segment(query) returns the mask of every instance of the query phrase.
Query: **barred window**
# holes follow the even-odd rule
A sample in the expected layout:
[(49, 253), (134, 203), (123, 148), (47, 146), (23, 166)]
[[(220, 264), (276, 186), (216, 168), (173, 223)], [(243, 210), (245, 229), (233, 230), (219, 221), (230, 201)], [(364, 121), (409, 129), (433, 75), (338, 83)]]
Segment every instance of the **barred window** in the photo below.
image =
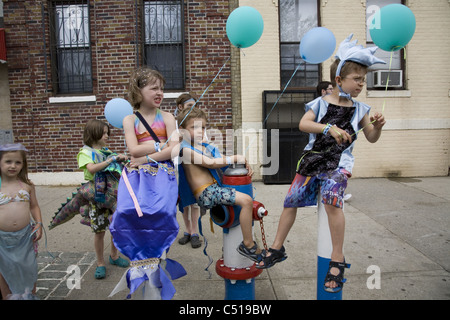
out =
[(314, 27), (318, 27), (318, 0), (279, 0), (280, 30), (280, 51), (281, 59), (280, 63), (281, 67), (281, 87), (283, 89), (300, 63), (300, 67), (290, 83), (289, 88), (296, 88), (315, 87), (318, 83), (320, 74), (318, 64), (310, 64), (301, 59), (299, 51), (300, 41), (307, 31)]
[(162, 73), (166, 80), (166, 89), (183, 89), (185, 84), (184, 67), (184, 23), (183, 0), (171, 0), (169, 1), (145, 1), (144, 6), (144, 64)]
[(55, 93), (89, 93), (93, 92), (91, 54), (89, 20), (89, 9), (88, 0), (84, 1), (52, 1), (50, 9), (53, 41), (51, 47), (53, 65), (52, 66), (52, 75)]

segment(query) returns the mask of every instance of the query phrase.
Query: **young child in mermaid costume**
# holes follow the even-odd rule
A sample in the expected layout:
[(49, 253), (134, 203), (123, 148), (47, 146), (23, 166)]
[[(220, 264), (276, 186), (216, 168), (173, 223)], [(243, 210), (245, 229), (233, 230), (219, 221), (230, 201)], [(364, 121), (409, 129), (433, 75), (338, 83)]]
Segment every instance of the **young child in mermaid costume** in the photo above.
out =
[(31, 300), (38, 299), (35, 295), (38, 270), (36, 258), (37, 252), (37, 241), (42, 237), (42, 220), (40, 208), (37, 200), (35, 187), (28, 177), (27, 171), (26, 148), (20, 144), (6, 144), (0, 146), (0, 274), (0, 288), (3, 299), (22, 299)]
[(171, 281), (186, 274), (184, 268), (178, 263), (166, 257), (167, 252), (177, 236), (179, 228), (176, 218), (178, 190), (174, 167), (171, 158), (172, 148), (178, 144), (178, 138), (171, 135), (175, 132), (175, 119), (170, 113), (159, 110), (163, 98), (164, 78), (159, 72), (145, 67), (135, 69), (130, 78), (129, 91), (129, 100), (137, 112), (124, 118), (123, 125), (128, 150), (132, 157), (130, 162), (124, 169), (119, 184), (117, 207), (110, 228), (114, 243), (119, 250), (131, 260), (131, 266), (110, 296), (128, 287), (130, 291), (129, 297), (139, 288), (143, 288), (143, 299), (171, 299), (175, 293), (175, 289)]

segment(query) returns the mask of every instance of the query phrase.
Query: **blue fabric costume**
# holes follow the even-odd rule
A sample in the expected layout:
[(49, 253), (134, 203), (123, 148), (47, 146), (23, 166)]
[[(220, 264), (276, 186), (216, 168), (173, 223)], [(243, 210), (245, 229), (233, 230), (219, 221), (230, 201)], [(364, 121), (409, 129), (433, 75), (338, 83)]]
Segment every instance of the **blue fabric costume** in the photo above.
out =
[[(183, 208), (197, 202), (189, 185), (185, 175), (184, 169), (182, 165), (182, 161), (179, 163), (178, 168), (179, 177), (178, 181), (179, 185), (179, 194), (180, 198), (179, 205), (180, 211), (183, 211)], [(220, 158), (221, 156), (220, 151), (214, 146), (210, 144), (206, 143), (201, 144), (206, 147), (206, 155), (215, 158)], [(193, 150), (198, 153), (204, 154), (201, 150), (197, 149), (188, 143), (183, 140), (180, 146), (180, 159), (182, 156), (182, 151), (185, 147)], [(217, 182), (219, 186), (222, 186), (222, 182), (220, 171), (213, 169), (209, 169), (211, 174)], [(221, 169), (222, 171), (227, 170), (228, 166)]]
[[(117, 209), (113, 216), (110, 228), (114, 243), (118, 250), (130, 259), (130, 266), (110, 296), (128, 287), (130, 291), (129, 298), (142, 284), (144, 299), (160, 299), (167, 300), (172, 298), (175, 293), (175, 289), (171, 281), (187, 274), (184, 268), (177, 262), (164, 256), (177, 236), (179, 227), (176, 218), (176, 202), (178, 194), (178, 189), (173, 164), (170, 160), (157, 163), (150, 163), (134, 168), (125, 167), (120, 180), (118, 190)], [(131, 192), (134, 193), (143, 215), (139, 216), (132, 197)], [(132, 191), (127, 187), (128, 181)]]

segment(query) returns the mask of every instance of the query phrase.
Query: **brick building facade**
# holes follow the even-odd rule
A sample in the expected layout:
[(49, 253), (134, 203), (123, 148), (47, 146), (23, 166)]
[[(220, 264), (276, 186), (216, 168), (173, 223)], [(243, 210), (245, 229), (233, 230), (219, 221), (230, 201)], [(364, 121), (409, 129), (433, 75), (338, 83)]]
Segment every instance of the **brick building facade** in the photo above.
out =
[[(76, 155), (82, 145), (82, 131), (87, 120), (94, 118), (104, 120), (104, 106), (110, 99), (118, 97), (126, 98), (129, 74), (135, 67), (143, 65), (144, 35), (143, 19), (145, 2), (140, 0), (112, 1), (107, 0), (73, 1), (25, 1), (5, 0), (4, 4), (4, 24), (7, 36), (8, 72), (12, 126), (15, 142), (23, 143), (29, 150), (29, 171), (34, 172), (52, 172), (77, 171)], [(231, 54), (231, 48), (224, 31), (227, 17), (235, 1), (222, 0), (218, 1), (166, 1), (166, 3), (182, 3), (182, 26), (184, 77), (184, 86), (171, 90), (166, 90), (162, 110), (173, 111), (175, 107), (175, 98), (183, 92), (189, 92), (199, 97)], [(55, 35), (55, 15), (52, 11), (58, 4), (62, 7), (86, 3), (88, 15), (92, 86), (91, 92), (77, 93), (60, 93), (56, 87), (54, 66), (57, 62), (52, 47)], [(208, 112), (211, 127), (224, 131), (232, 128), (232, 89), (230, 81), (232, 69), (229, 61), (214, 84), (201, 100), (200, 106)], [(113, 128), (108, 147), (115, 151), (124, 152), (123, 134), (120, 129)]]
[[(450, 3), (446, 0), (436, 0), (433, 6), (418, 0), (226, 0), (216, 1), (178, 0), (153, 1), (135, 0), (118, 1), (79, 0), (19, 1), (3, 0), (7, 51), (7, 64), (0, 65), (0, 95), (1, 129), (13, 129), (14, 141), (24, 143), (30, 150), (30, 168), (32, 172), (77, 173), (75, 156), (82, 143), (82, 132), (85, 121), (92, 118), (104, 119), (103, 110), (106, 103), (114, 97), (126, 97), (129, 71), (145, 62), (146, 49), (145, 28), (146, 3), (182, 3), (183, 23), (181, 42), (183, 47), (183, 84), (175, 89), (166, 89), (163, 109), (171, 111), (175, 108), (175, 98), (184, 91), (200, 96), (224, 63), (230, 58), (220, 75), (198, 105), (209, 113), (210, 128), (219, 130), (224, 140), (227, 129), (243, 129), (224, 146), (223, 151), (245, 153), (254, 169), (253, 180), (264, 179), (263, 167), (267, 165), (266, 153), (279, 160), (275, 165), (276, 172), (287, 171), (283, 184), (291, 181), (299, 155), (303, 147), (299, 141), (298, 121), (305, 102), (312, 100), (318, 80), (329, 80), (330, 58), (319, 66), (302, 66), (272, 115), (273, 119), (265, 119), (265, 110), (271, 107), (295, 68), (300, 61), (298, 47), (302, 34), (314, 26), (324, 26), (334, 33), (338, 44), (352, 32), (361, 45), (374, 45), (368, 37), (367, 22), (375, 7), (400, 2), (412, 10), (416, 18), (416, 33), (405, 49), (396, 53), (397, 71), (403, 71), (402, 86), (386, 90), (368, 83), (357, 99), (371, 106), (373, 112), (381, 111), (384, 104), (387, 123), (377, 144), (369, 144), (361, 134), (354, 150), (355, 159), (354, 177), (403, 177), (448, 175), (450, 164), (450, 65), (446, 48), (450, 48), (450, 34), (435, 31), (450, 29)], [(92, 68), (92, 91), (82, 94), (63, 94), (54, 89), (55, 75), (51, 25), (55, 23), (52, 9), (55, 4), (74, 4), (87, 3), (89, 7), (90, 53)], [(252, 6), (260, 12), (264, 21), (264, 31), (261, 38), (255, 45), (240, 51), (230, 44), (226, 35), (226, 21), (230, 12), (239, 6)], [(273, 121), (275, 128), (280, 130), (279, 140), (269, 148), (260, 131), (269, 127), (265, 120)], [(122, 130), (113, 129), (110, 144), (111, 150), (124, 151)], [(271, 183), (283, 180), (277, 176)], [(7, 77), (1, 76), (7, 68)], [(303, 32), (292, 32), (296, 28)]]

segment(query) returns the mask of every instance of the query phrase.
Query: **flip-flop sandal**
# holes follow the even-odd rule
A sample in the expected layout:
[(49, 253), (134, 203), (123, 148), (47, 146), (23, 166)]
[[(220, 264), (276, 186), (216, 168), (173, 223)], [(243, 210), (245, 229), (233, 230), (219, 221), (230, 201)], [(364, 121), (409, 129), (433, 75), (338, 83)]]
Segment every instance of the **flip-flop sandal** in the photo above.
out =
[(263, 265), (258, 264), (257, 263), (256, 268), (261, 269), (266, 269), (271, 267), (277, 263), (286, 260), (288, 256), (285, 252), (285, 249), (283, 245), (280, 250), (272, 249), (274, 248), (269, 248), (267, 251), (271, 253), (270, 256), (267, 256), (265, 251), (263, 252), (263, 256), (261, 261), (265, 264)]
[[(325, 278), (324, 285), (324, 290), (331, 293), (337, 293), (341, 291), (346, 281), (347, 280), (343, 278), (344, 276), (344, 272), (345, 268), (350, 268), (351, 265), (346, 263), (344, 258), (344, 262), (340, 262), (330, 261), (328, 270)], [(333, 281), (337, 284), (337, 287), (333, 288), (325, 286), (326, 283)], [(330, 271), (333, 267), (338, 269), (339, 271), (340, 272), (336, 275), (332, 275)]]
[(94, 279), (102, 279), (106, 277), (106, 267), (104, 266), (98, 266), (95, 271), (94, 277), (96, 278)]
[(257, 254), (258, 248), (258, 247), (255, 241), (254, 243), (254, 246), (251, 248), (247, 248), (242, 241), (241, 244), (238, 246), (237, 251), (242, 255), (248, 258), (253, 261), (257, 262), (261, 261), (262, 257), (262, 252), (258, 253)]

